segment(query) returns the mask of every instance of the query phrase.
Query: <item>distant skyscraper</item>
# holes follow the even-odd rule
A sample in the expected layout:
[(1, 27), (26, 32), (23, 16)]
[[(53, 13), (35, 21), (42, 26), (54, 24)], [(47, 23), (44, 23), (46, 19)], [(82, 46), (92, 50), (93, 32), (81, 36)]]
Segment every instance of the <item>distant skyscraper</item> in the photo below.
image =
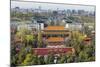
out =
[(77, 11), (73, 9), (72, 12), (72, 14), (77, 14)]
[(20, 9), (20, 7), (15, 7), (15, 11), (19, 11)]
[(42, 8), (41, 6), (38, 7), (40, 11)]
[(67, 9), (67, 15), (70, 16), (72, 12), (71, 11), (70, 9)]

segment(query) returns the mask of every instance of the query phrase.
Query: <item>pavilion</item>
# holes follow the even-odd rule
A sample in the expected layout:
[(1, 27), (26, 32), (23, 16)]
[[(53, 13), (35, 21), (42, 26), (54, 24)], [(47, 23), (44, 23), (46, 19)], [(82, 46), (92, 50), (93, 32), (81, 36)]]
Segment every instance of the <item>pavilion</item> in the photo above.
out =
[(74, 53), (74, 51), (75, 51), (73, 47), (66, 47), (65, 44), (66, 38), (70, 38), (71, 34), (71, 32), (63, 26), (49, 26), (45, 28), (43, 29), (45, 30), (41, 30), (42, 36), (44, 40), (45, 38), (44, 42), (47, 44), (46, 48), (33, 48), (33, 53), (37, 54), (38, 55), (48, 55), (50, 53), (58, 54), (65, 53), (65, 54), (69, 52)]

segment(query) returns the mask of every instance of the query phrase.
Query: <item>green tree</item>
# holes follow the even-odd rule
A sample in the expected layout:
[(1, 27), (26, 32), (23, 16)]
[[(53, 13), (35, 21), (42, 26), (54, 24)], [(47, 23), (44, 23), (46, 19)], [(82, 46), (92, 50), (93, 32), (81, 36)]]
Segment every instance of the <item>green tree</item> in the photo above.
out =
[(28, 45), (32, 45), (32, 42), (36, 41), (35, 40), (35, 36), (33, 35), (26, 35), (27, 46)]
[(54, 62), (54, 56), (51, 54), (49, 54), (47, 58), (47, 60), (46, 64), (53, 64)]
[(81, 51), (79, 54), (79, 61), (82, 62), (86, 62), (88, 58), (88, 54), (84, 51)]
[(27, 28), (24, 28), (24, 27), (20, 29), (16, 34), (17, 37), (21, 38), (21, 42), (24, 42), (25, 40), (26, 35), (28, 32)]
[(56, 25), (55, 24), (54, 21), (51, 21), (50, 24), (52, 26)]
[(74, 57), (72, 53), (70, 52), (68, 52), (66, 56), (66, 62), (69, 63), (74, 62)]
[(67, 61), (67, 57), (68, 56), (65, 55), (61, 56), (60, 60), (57, 61), (61, 61), (58, 63), (63, 63), (67, 62), (66, 59)]
[(39, 24), (40, 25), (38, 33), (38, 47), (42, 47), (42, 36), (41, 29), (41, 25)]
[(23, 65), (31, 65), (32, 57), (33, 59), (32, 54), (27, 54), (25, 59), (22, 64)]

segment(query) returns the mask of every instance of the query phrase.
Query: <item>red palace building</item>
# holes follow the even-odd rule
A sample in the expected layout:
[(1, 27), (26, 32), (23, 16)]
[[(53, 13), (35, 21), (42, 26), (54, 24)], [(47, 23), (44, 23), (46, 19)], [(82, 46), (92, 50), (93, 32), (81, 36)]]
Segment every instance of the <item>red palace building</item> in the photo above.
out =
[(70, 38), (71, 34), (70, 31), (63, 26), (49, 26), (45, 28), (43, 29), (45, 30), (41, 30), (42, 35), (44, 39), (44, 41), (47, 45), (46, 48), (33, 48), (33, 53), (37, 55), (48, 55), (50, 53), (56, 54), (67, 53), (69, 52), (74, 53), (74, 51), (75, 51), (73, 47), (66, 47), (65, 44), (66, 38)]

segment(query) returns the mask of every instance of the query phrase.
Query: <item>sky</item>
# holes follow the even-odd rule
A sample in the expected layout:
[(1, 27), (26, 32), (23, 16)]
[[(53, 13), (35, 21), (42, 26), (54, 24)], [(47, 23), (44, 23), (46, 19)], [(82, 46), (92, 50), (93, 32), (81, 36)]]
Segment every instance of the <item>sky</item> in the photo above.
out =
[(58, 8), (60, 10), (73, 9), (78, 10), (76, 9), (82, 10), (80, 9), (87, 11), (95, 11), (95, 6), (91, 6), (81, 5), (77, 5), (63, 4), (55, 4), (51, 3), (53, 4), (49, 3), (41, 3), (37, 2), (39, 3), (35, 2), (29, 2), (15, 1), (11, 1), (11, 8), (17, 7), (24, 8), (31, 8), (35, 9), (39, 7), (40, 5), (42, 10), (43, 9), (48, 10), (49, 9), (54, 10)]

